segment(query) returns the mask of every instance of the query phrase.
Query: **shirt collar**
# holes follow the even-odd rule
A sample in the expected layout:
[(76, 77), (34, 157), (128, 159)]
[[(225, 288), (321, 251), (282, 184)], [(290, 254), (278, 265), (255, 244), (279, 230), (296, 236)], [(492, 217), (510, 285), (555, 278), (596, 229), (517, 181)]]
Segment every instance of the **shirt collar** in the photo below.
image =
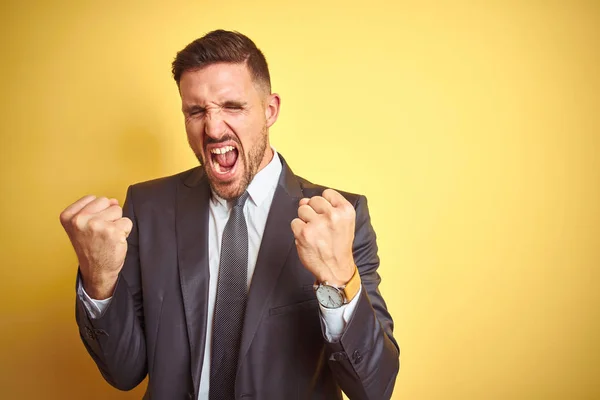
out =
[[(256, 174), (247, 189), (250, 198), (258, 208), (262, 203), (277, 185), (282, 169), (282, 165), (281, 160), (275, 148), (271, 147), (273, 154), (271, 161), (261, 170)], [(229, 207), (226, 200), (217, 195), (213, 191), (211, 201), (216, 202), (225, 207)]]

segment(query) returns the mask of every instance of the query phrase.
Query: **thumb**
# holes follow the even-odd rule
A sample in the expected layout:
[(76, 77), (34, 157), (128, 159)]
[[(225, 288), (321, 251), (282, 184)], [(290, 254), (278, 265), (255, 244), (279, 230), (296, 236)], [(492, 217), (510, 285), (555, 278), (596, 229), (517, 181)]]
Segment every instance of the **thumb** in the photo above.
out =
[(126, 217), (122, 217), (114, 222), (115, 225), (118, 231), (122, 231), (124, 235), (122, 240), (125, 240), (129, 235), (133, 227), (133, 223), (130, 219)]

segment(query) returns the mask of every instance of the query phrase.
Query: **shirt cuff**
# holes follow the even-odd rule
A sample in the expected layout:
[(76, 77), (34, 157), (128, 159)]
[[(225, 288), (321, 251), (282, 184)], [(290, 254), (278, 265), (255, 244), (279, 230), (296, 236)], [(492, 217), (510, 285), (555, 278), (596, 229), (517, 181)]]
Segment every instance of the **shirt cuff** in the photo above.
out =
[(349, 303), (334, 309), (326, 308), (319, 304), (322, 323), (324, 330), (324, 336), (328, 342), (338, 342), (341, 338), (349, 321), (352, 317), (362, 290), (362, 285), (361, 285), (358, 292)]
[(77, 292), (81, 301), (82, 301), (88, 312), (90, 317), (94, 319), (100, 318), (105, 309), (107, 308), (111, 301), (112, 297), (102, 300), (97, 300), (93, 299), (86, 293), (80, 280), (78, 283), (78, 287)]

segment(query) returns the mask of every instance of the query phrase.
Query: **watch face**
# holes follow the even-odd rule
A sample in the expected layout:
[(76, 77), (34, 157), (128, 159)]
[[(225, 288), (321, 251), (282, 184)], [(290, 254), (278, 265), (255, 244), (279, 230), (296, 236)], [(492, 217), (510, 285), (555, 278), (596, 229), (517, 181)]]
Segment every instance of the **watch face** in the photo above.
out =
[(317, 289), (316, 294), (317, 298), (321, 305), (327, 308), (340, 308), (343, 304), (343, 297), (341, 293), (335, 288), (330, 286), (322, 285)]

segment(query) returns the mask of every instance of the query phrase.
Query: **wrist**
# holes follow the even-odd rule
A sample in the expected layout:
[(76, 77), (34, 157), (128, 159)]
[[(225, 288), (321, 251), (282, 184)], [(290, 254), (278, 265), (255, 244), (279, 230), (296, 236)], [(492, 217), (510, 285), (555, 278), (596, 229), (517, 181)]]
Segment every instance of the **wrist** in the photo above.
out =
[(345, 265), (345, 267), (341, 267), (334, 269), (330, 270), (330, 273), (317, 278), (318, 282), (324, 283), (326, 282), (330, 285), (339, 287), (347, 284), (353, 277), (356, 266), (353, 261), (350, 263)]
[(118, 278), (118, 274), (101, 274), (86, 277), (82, 275), (81, 276), (83, 287), (89, 297), (95, 300), (104, 300), (111, 297), (114, 292)]

